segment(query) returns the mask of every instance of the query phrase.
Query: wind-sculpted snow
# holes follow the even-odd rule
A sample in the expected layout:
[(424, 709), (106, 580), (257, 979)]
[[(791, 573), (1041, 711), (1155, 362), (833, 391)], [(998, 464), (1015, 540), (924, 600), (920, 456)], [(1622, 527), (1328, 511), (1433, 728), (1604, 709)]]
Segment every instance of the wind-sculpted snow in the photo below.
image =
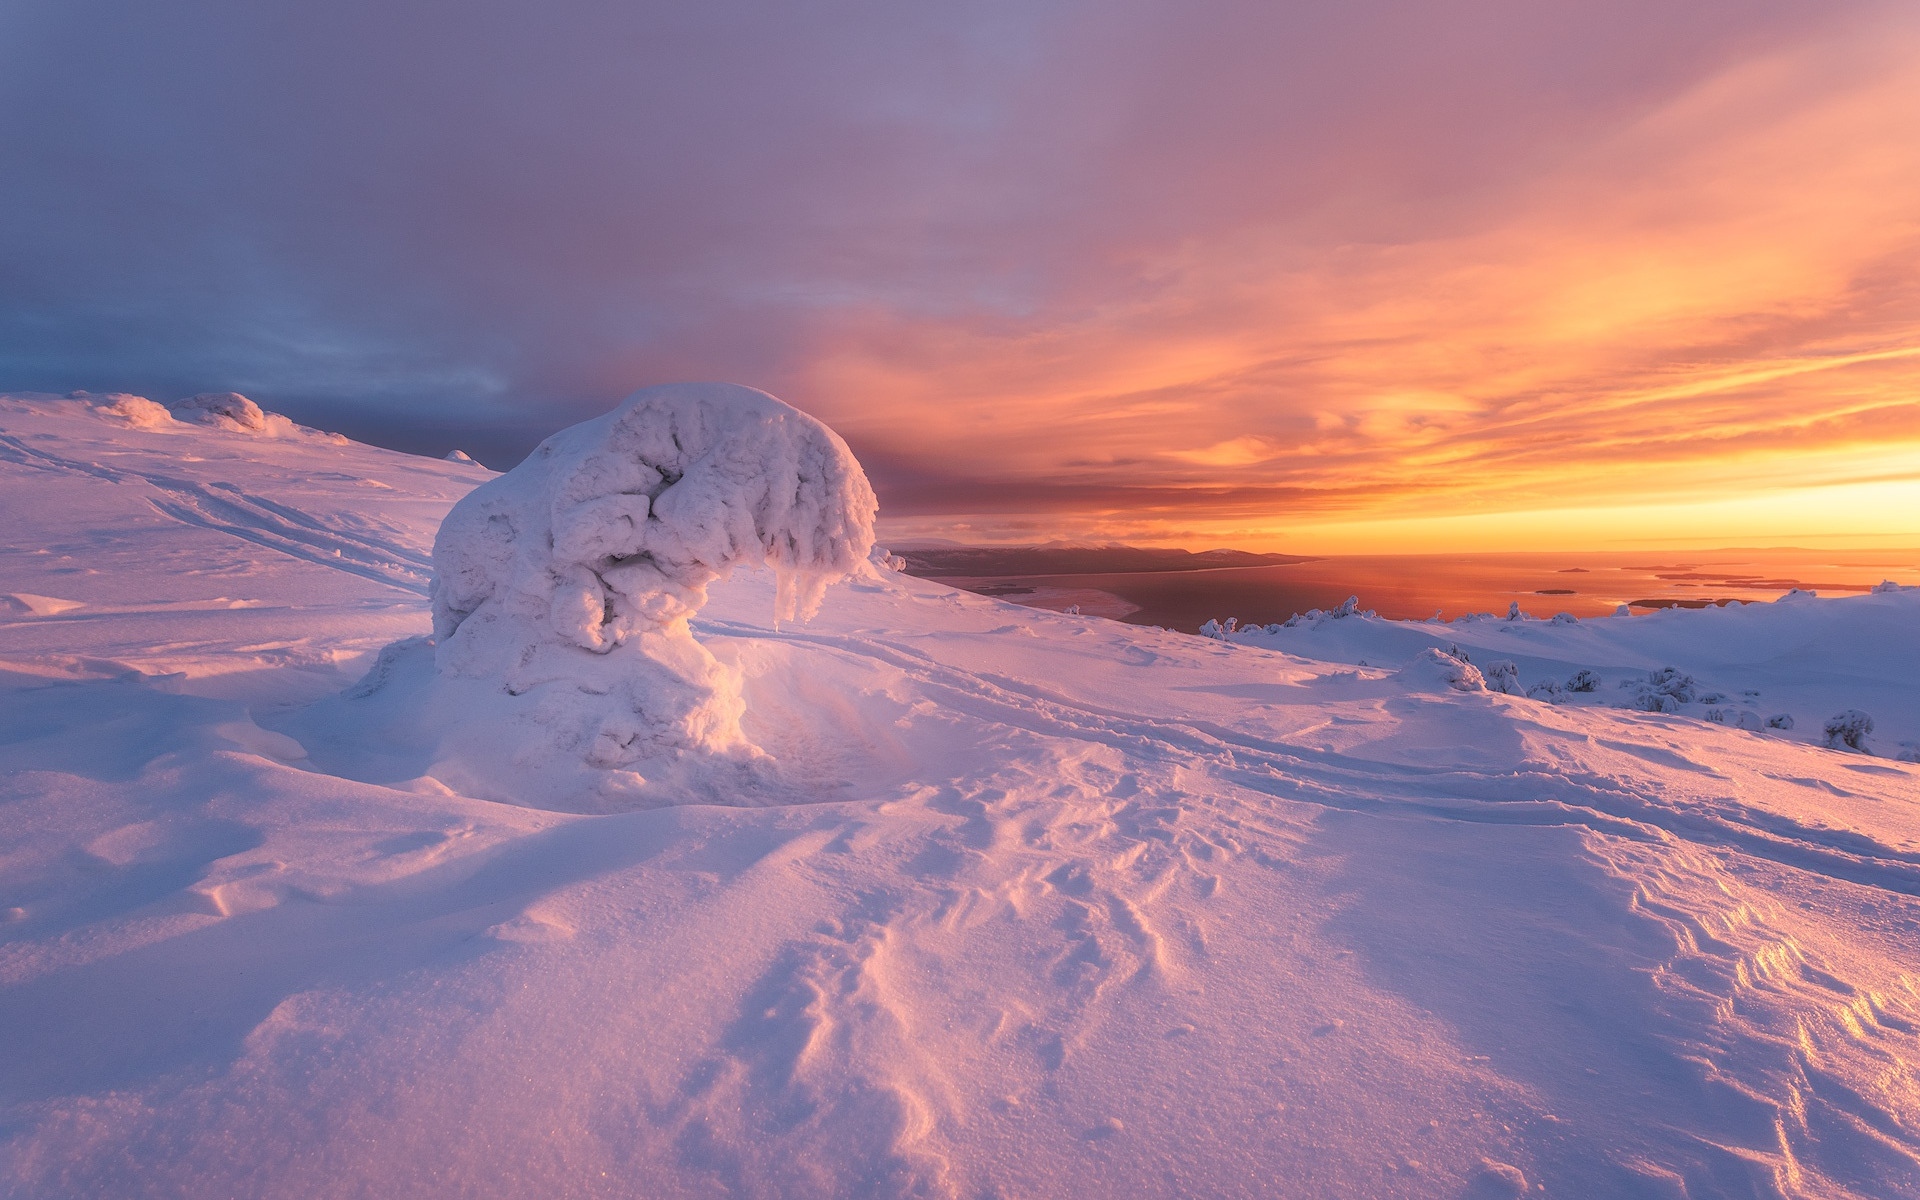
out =
[[(716, 582), (690, 628), (738, 685), (757, 771), (688, 785), (655, 775), (672, 808), (580, 816), (485, 800), (442, 763), (421, 703), (438, 680), (426, 596), (160, 510), (155, 497), (244, 495), (251, 521), (360, 533), (421, 557), (451, 504), (489, 476), (473, 466), (173, 423), (143, 430), (95, 405), (0, 398), (0, 499), (16, 532), (0, 561), (0, 1196), (1275, 1197), (1920, 1198), (1920, 765), (1897, 760), (1920, 736), (1920, 590), (1612, 619), (1398, 623), (1351, 612), (1210, 639), (1017, 608), (891, 571), (856, 574), (807, 625), (771, 622), (778, 584), (756, 569)], [(1822, 745), (1830, 716), (1872, 712), (1866, 754)], [(1506, 662), (1529, 695), (1490, 691), (1480, 669)], [(1674, 698), (1672, 712), (1635, 705), (1641, 690)], [(572, 655), (604, 655), (553, 630)]]
[(254, 401), (236, 392), (210, 392), (197, 394), (173, 405), (171, 411), (177, 420), (197, 423), (232, 432), (255, 434), (292, 430), (291, 422), (282, 417), (264, 412)]
[(645, 785), (646, 771), (691, 752), (750, 760), (753, 751), (741, 734), (739, 681), (693, 638), (686, 622), (705, 604), (709, 585), (741, 566), (770, 566), (778, 582), (774, 619), (813, 615), (828, 583), (869, 569), (876, 501), (863, 472), (843, 442), (821, 423), (759, 391), (728, 384), (678, 384), (643, 389), (607, 415), (554, 435), (517, 468), (482, 485), (454, 507), (435, 538), (433, 607), (439, 676), (431, 702), (449, 727), (445, 748), (473, 786), (539, 803), (602, 805)]

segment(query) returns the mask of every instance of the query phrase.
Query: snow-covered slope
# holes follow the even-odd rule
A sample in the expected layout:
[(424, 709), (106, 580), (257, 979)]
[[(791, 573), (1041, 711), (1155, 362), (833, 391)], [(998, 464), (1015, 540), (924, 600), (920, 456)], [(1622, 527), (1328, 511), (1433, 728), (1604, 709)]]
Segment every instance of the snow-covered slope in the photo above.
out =
[[(0, 726), (0, 1193), (12, 1196), (1920, 1196), (1920, 767), (1884, 757), (1913, 731), (1920, 591), (1578, 624), (1410, 626), (1351, 618), (1228, 643), (1024, 609), (890, 573), (835, 587), (815, 620), (773, 628), (773, 580), (745, 575), (719, 587), (695, 628), (716, 657), (745, 675), (745, 734), (776, 761), (752, 808), (700, 804), (586, 817), (461, 797), (430, 776), (404, 710), (373, 732), (328, 717), (382, 643), (427, 632), (426, 558), (439, 517), (486, 472), (314, 437), (137, 423), (97, 401), (1, 400)], [(1785, 733), (1662, 713), (1455, 689), (1432, 647), (1513, 662), (1520, 686), (1592, 668), (1617, 700), (1616, 676), (1673, 665), (1758, 712), (1802, 717)], [(1872, 712), (1874, 757), (1805, 740), (1835, 706)]]

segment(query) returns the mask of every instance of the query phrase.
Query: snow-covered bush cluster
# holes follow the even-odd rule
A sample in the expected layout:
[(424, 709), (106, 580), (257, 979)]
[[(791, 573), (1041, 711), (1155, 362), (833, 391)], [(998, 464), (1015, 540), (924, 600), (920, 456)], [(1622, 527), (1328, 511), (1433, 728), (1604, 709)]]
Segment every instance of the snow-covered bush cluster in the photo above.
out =
[(1509, 695), (1521, 695), (1523, 691), (1519, 682), (1518, 669), (1514, 662), (1507, 660), (1498, 660), (1488, 664), (1483, 673), (1487, 690)]
[(1342, 620), (1354, 617), (1374, 619), (1378, 614), (1373, 610), (1361, 610), (1357, 596), (1351, 596), (1330, 610), (1312, 609), (1305, 613), (1295, 613), (1285, 621), (1264, 625), (1256, 623), (1241, 625), (1237, 618), (1211, 619), (1199, 628), (1200, 635), (1224, 641), (1235, 632), (1242, 634), (1273, 633), (1306, 625), (1315, 625), (1328, 620)]
[(1848, 749), (1860, 752), (1866, 752), (1865, 738), (1874, 730), (1874, 722), (1868, 714), (1854, 709), (1847, 709), (1828, 719), (1823, 726), (1824, 745), (1832, 749)]
[(1620, 686), (1630, 690), (1629, 705), (1642, 711), (1672, 713), (1680, 711), (1681, 707), (1694, 702), (1699, 696), (1698, 684), (1693, 677), (1671, 666), (1653, 672), (1643, 679), (1623, 679)]
[(754, 756), (739, 728), (743, 707), (737, 678), (692, 637), (687, 620), (703, 606), (709, 586), (738, 566), (766, 564), (777, 577), (776, 620), (812, 613), (828, 583), (868, 568), (877, 502), (867, 479), (845, 443), (822, 423), (760, 391), (729, 384), (675, 384), (638, 391), (612, 412), (552, 436), (517, 468), (476, 488), (450, 511), (435, 542), (433, 595), (438, 699), (460, 760), (483, 767), (496, 782), (571, 767), (574, 786), (607, 787), (593, 772), (619, 772), (621, 788), (644, 784), (633, 768), (697, 751)]

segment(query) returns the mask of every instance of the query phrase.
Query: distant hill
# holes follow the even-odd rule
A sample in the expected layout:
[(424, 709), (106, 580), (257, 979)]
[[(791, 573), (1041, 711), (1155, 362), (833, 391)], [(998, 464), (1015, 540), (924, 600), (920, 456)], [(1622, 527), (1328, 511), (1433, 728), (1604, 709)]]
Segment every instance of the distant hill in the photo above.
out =
[(1281, 565), (1311, 561), (1311, 557), (1221, 549), (1195, 553), (1181, 549), (1136, 547), (1116, 545), (1101, 547), (1071, 546), (929, 546), (894, 551), (908, 563), (907, 573), (922, 577), (1098, 574), (1130, 572), (1159, 572)]

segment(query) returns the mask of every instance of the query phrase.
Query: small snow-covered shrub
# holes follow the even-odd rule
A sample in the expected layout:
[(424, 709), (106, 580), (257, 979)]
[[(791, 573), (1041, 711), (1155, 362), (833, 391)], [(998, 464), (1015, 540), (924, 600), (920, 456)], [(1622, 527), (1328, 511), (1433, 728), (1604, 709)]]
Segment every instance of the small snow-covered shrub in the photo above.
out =
[(1727, 710), (1720, 708), (1709, 708), (1702, 715), (1704, 720), (1711, 723), (1726, 724), (1729, 716)]
[(1487, 690), (1509, 695), (1522, 695), (1522, 689), (1519, 683), (1517, 664), (1507, 660), (1498, 660), (1489, 664), (1484, 671), (1485, 685)]
[(1895, 761), (1920, 763), (1920, 742), (1906, 741), (1901, 743), (1898, 751), (1895, 756)]
[(1903, 585), (1891, 580), (1884, 580), (1871, 588), (1871, 593), (1878, 594), (1896, 593), (1903, 590)]
[(1770, 716), (1765, 722), (1766, 728), (1784, 731), (1791, 731), (1795, 726), (1794, 718), (1789, 714), (1781, 713)]
[(1753, 732), (1758, 732), (1764, 728), (1764, 723), (1756, 712), (1749, 710), (1741, 710), (1737, 716), (1737, 724), (1740, 729)]
[(1544, 680), (1531, 685), (1526, 693), (1529, 699), (1555, 704), (1564, 703), (1566, 698), (1559, 683), (1551, 680)]
[(1572, 625), (1578, 623), (1578, 619), (1570, 613), (1562, 611), (1563, 612), (1556, 613), (1552, 619), (1552, 623), (1558, 625)]
[(1356, 615), (1359, 611), (1357, 595), (1352, 595), (1327, 614), (1331, 619), (1342, 619)]
[(869, 560), (877, 569), (895, 572), (905, 572), (909, 564), (903, 556), (893, 554), (884, 547), (875, 546), (869, 555)]
[(1525, 614), (1522, 613), (1518, 602), (1514, 601), (1510, 603), (1508, 612), (1505, 619), (1508, 621), (1519, 621), (1525, 619)]
[[(869, 568), (876, 501), (861, 467), (841, 439), (818, 421), (759, 391), (730, 384), (677, 384), (639, 390), (612, 412), (553, 435), (515, 469), (482, 484), (453, 507), (435, 538), (433, 600), (437, 697), (455, 756), (490, 788), (548, 784), (576, 793), (614, 783), (616, 792), (646, 783), (634, 768), (678, 761), (689, 753), (754, 758), (738, 724), (744, 708), (738, 678), (692, 637), (687, 620), (705, 604), (708, 586), (740, 566), (768, 564), (777, 578), (776, 620), (812, 613), (829, 583)], [(565, 805), (594, 804), (575, 795)]]
[(1197, 631), (1200, 636), (1217, 640), (1225, 640), (1229, 629), (1217, 619), (1209, 619)]
[(1617, 617), (1627, 617), (1631, 615), (1631, 610), (1628, 604), (1622, 603), (1617, 606), (1613, 615)]
[(475, 464), (476, 462), (469, 454), (457, 448), (450, 451), (444, 456), (446, 461), (462, 464)]
[(1861, 752), (1866, 751), (1865, 738), (1873, 731), (1874, 723), (1870, 716), (1858, 710), (1848, 709), (1828, 719), (1823, 726), (1823, 736), (1826, 747), (1833, 749), (1849, 749)]
[(1422, 689), (1444, 688), (1464, 692), (1485, 690), (1485, 678), (1477, 667), (1461, 658), (1432, 647), (1425, 648), (1405, 667), (1396, 672), (1395, 677), (1414, 687)]
[(1775, 603), (1798, 602), (1817, 598), (1817, 591), (1795, 587), (1776, 599)]
[(1567, 680), (1565, 687), (1568, 692), (1581, 693), (1591, 693), (1597, 690), (1602, 681), (1600, 675), (1589, 669), (1581, 669)]

